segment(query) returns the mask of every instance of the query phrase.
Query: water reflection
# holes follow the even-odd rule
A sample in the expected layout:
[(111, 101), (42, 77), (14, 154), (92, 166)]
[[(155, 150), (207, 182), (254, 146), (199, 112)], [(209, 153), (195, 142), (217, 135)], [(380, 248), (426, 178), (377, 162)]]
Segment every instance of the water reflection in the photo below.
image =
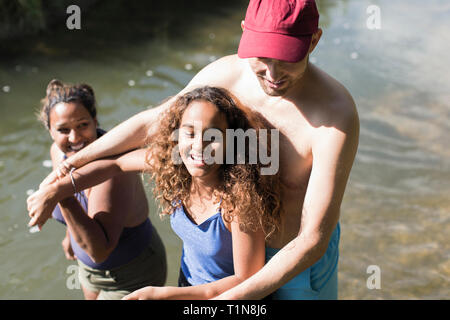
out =
[[(323, 28), (328, 28), (333, 21), (336, 17), (336, 9), (340, 10), (340, 15), (347, 15), (348, 4), (348, 0), (335, 1), (331, 0), (315, 0), (319, 11), (320, 17), (320, 26)], [(349, 29), (349, 23), (345, 23), (346, 28)]]

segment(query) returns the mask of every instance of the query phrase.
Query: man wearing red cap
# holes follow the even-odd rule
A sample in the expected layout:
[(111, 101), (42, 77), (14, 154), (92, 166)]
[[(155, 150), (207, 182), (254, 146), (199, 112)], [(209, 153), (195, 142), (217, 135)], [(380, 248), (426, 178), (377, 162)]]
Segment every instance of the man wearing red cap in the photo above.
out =
[[(237, 55), (224, 57), (208, 65), (195, 76), (181, 94), (195, 87), (205, 85), (223, 87), (229, 90), (245, 104), (264, 117), (271, 126), (279, 130), (280, 172), (283, 187), (282, 204), (285, 211), (280, 232), (267, 243), (266, 257), (267, 263), (259, 272), (218, 297), (226, 299), (259, 299), (271, 294), (277, 299), (337, 299), (337, 269), (340, 232), (339, 219), (341, 202), (357, 149), (359, 133), (359, 120), (353, 99), (344, 87), (334, 79), (308, 61), (323, 32), (318, 26), (319, 15), (314, 0), (250, 0), (243, 27), (243, 33)], [(158, 107), (144, 111), (124, 122), (67, 160), (60, 168), (64, 173), (71, 167), (78, 167), (95, 159), (120, 153), (145, 145), (148, 132), (151, 136), (158, 116), (175, 98)]]

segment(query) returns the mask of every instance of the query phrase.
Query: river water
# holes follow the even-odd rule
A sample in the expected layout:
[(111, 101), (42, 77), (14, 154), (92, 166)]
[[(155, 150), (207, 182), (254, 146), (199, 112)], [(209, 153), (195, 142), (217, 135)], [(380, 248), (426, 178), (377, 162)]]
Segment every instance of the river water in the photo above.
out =
[[(340, 248), (339, 279), (339, 299), (448, 299), (450, 284), (450, 152), (448, 147), (450, 102), (450, 6), (446, 0), (417, 1), (350, 1), (320, 1), (321, 24), (324, 34), (310, 60), (344, 84), (352, 94), (358, 107), (361, 123), (360, 145), (342, 205), (341, 216), (342, 234)], [(137, 18), (119, 18), (107, 10), (90, 12), (80, 31), (67, 31), (0, 44), (0, 299), (83, 299), (83, 294), (74, 281), (74, 262), (65, 260), (61, 246), (65, 229), (54, 221), (48, 221), (42, 232), (30, 234), (27, 227), (26, 197), (50, 171), (47, 165), (50, 136), (36, 120), (34, 113), (49, 81), (54, 77), (69, 82), (85, 82), (91, 84), (96, 92), (100, 125), (105, 129), (109, 129), (134, 114), (158, 103), (183, 88), (196, 72), (211, 61), (236, 51), (240, 36), (240, 21), (245, 14), (246, 0), (231, 5), (218, 7), (206, 14), (186, 12), (183, 19), (173, 19), (166, 23), (158, 23), (151, 26), (136, 12)], [(170, 228), (168, 219), (161, 221), (148, 190), (151, 208), (150, 217), (162, 236), (168, 252), (169, 266), (168, 285), (176, 285), (181, 244)], [(373, 28), (373, 11), (366, 11), (370, 5), (376, 5), (380, 12), (379, 29)]]

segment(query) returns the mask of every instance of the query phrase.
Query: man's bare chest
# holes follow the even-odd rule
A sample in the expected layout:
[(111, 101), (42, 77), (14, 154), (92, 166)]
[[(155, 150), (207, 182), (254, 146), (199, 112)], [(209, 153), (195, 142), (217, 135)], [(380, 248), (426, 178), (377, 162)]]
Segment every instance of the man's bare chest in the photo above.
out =
[(293, 189), (304, 188), (308, 181), (312, 165), (312, 134), (309, 125), (305, 124), (303, 119), (297, 114), (281, 114), (268, 113), (260, 115), (265, 119), (267, 125), (270, 129), (274, 129), (278, 131), (278, 140), (272, 140), (272, 143), (277, 145), (279, 157), (279, 171), (282, 184), (289, 188)]

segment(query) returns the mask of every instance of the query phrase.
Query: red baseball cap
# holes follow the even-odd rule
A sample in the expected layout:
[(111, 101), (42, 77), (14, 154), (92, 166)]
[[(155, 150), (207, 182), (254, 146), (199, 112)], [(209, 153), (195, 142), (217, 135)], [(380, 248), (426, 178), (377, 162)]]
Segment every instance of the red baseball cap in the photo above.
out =
[(291, 62), (297, 62), (303, 59), (306, 55), (310, 46), (312, 34), (318, 30), (319, 14), (314, 0), (250, 0), (245, 19), (244, 26), (244, 30), (239, 44), (238, 55), (241, 58), (247, 58), (256, 57), (269, 58)]

